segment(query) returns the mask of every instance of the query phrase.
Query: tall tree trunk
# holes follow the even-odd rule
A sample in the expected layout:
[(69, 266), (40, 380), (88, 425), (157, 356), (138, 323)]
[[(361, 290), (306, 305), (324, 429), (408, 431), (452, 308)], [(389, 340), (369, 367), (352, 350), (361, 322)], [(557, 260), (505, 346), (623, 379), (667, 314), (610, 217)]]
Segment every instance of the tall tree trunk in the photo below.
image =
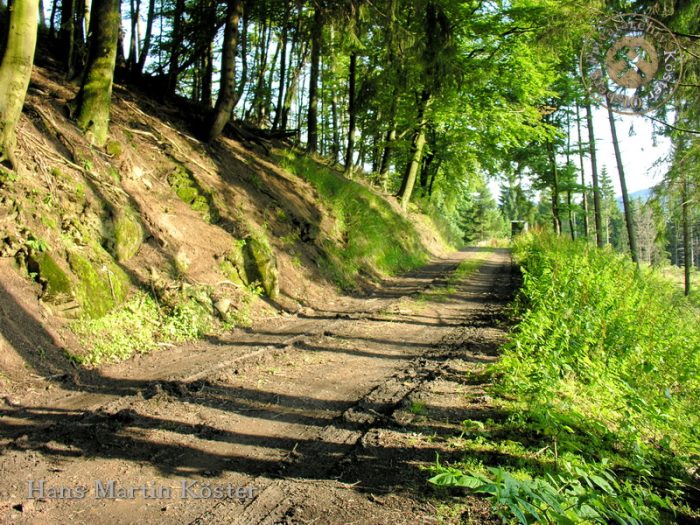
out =
[(156, 0), (149, 0), (149, 4), (144, 39), (141, 48), (138, 62), (136, 70), (137, 74), (142, 74), (150, 49), (152, 34), (153, 24), (155, 17), (155, 6)]
[(438, 161), (434, 167), (433, 167), (429, 185), (428, 190), (428, 197), (432, 197), (433, 193), (434, 183), (439, 172), (442, 163), (442, 159), (438, 159)]
[(588, 238), (590, 234), (589, 220), (589, 216), (588, 193), (586, 188), (586, 184), (584, 168), (584, 160), (583, 145), (581, 129), (581, 123), (580, 108), (577, 100), (576, 105), (577, 137), (578, 141), (579, 162), (581, 175), (582, 195), (582, 203), (584, 214), (584, 233), (586, 238)]
[(555, 234), (560, 235), (561, 231), (560, 205), (559, 198), (559, 177), (556, 162), (556, 158), (554, 146), (552, 142), (548, 142), (548, 149), (551, 173), (552, 180), (551, 195), (551, 206), (553, 223), (553, 227)]
[(10, 11), (9, 25), (6, 46), (0, 67), (0, 161), (7, 160), (13, 168), (17, 166), (15, 157), (16, 127), (19, 120), (30, 80), (37, 36), (37, 26), (38, 0), (15, 0)]
[(393, 145), (396, 139), (396, 118), (398, 91), (398, 87), (396, 85), (394, 88), (390, 107), (388, 127), (386, 132), (379, 171), (381, 183), (384, 191), (386, 192), (388, 188), (388, 173)]
[(589, 141), (589, 147), (591, 159), (594, 209), (594, 215), (596, 230), (596, 236), (597, 246), (601, 248), (606, 244), (603, 236), (601, 201), (601, 197), (598, 174), (597, 161), (597, 154), (595, 140), (595, 134), (593, 124), (591, 101), (587, 99), (586, 113)]
[(401, 188), (398, 195), (401, 204), (401, 208), (406, 211), (411, 198), (416, 179), (420, 165), (423, 151), (426, 141), (426, 136), (425, 131), (426, 121), (425, 114), (431, 94), (426, 88), (422, 92), (418, 110), (418, 127), (414, 135), (411, 151), (411, 156), (404, 175)]
[(44, 0), (39, 0), (39, 8), (38, 6), (39, 14), (39, 24), (43, 30), (46, 28), (46, 22)]
[[(243, 95), (247, 83), (248, 71), (248, 62), (247, 58), (248, 48), (247, 42), (248, 28), (248, 14), (244, 9), (239, 37), (241, 48), (241, 78), (234, 95), (234, 108), (237, 106)], [(240, 116), (244, 116), (244, 111), (242, 111)]]
[[(571, 238), (575, 241), (576, 239), (576, 222), (572, 200), (572, 184), (574, 184), (574, 180), (567, 180), (567, 188), (566, 192), (567, 202), (567, 212)], [(566, 161), (567, 170), (571, 169), (573, 173), (573, 165), (571, 161), (571, 116), (570, 112), (567, 112), (567, 134)]]
[(265, 84), (265, 89), (263, 90), (262, 105), (262, 114), (261, 123), (269, 120), (272, 110), (272, 94), (273, 92), (272, 87), (277, 64), (280, 52), (280, 47), (279, 43), (276, 47), (275, 52), (269, 67), (268, 78)]
[(639, 258), (636, 234), (634, 223), (634, 214), (631, 201), (630, 201), (627, 189), (626, 180), (617, 134), (613, 111), (609, 107), (607, 108), (611, 131), (612, 139), (620, 182), (626, 224), (631, 258), (639, 266)]
[(167, 94), (171, 95), (176, 92), (177, 84), (177, 79), (179, 72), (179, 65), (180, 51), (182, 44), (183, 22), (185, 7), (185, 0), (176, 0), (175, 9), (173, 16), (173, 29), (171, 39), (169, 53), (170, 51), (168, 70), (168, 79)]
[(309, 46), (304, 43), (301, 46), (299, 54), (299, 59), (297, 67), (288, 75), (288, 84), (286, 90), (285, 98), (282, 111), (280, 126), (281, 129), (287, 129), (289, 120), (289, 116), (295, 96), (298, 90), (299, 80), (309, 54)]
[(52, 39), (56, 39), (55, 24), (55, 20), (57, 9), (58, 0), (53, 0), (51, 9), (50, 18), (50, 22), (49, 33)]
[(87, 41), (87, 34), (89, 33), (92, 2), (92, 0), (79, 0), (79, 4), (81, 8), (80, 13), (82, 13), (82, 16), (80, 16), (78, 21), (79, 25), (79, 41), (82, 43)]
[(212, 86), (214, 70), (213, 62), (214, 58), (213, 53), (213, 43), (209, 43), (206, 52), (203, 56), (203, 61), (201, 85), (201, 103), (208, 108), (211, 108), (212, 104)]
[(222, 71), (220, 88), (216, 104), (211, 116), (206, 138), (211, 141), (217, 138), (231, 118), (235, 102), (235, 59), (239, 33), (239, 22), (243, 12), (243, 0), (228, 0), (227, 4), (226, 23), (224, 31), (222, 58)]
[(684, 264), (684, 291), (686, 296), (689, 296), (691, 291), (691, 269), (693, 265), (691, 234), (690, 215), (690, 195), (688, 177), (684, 173), (682, 191), (682, 209)]
[(352, 170), (354, 151), (354, 140), (356, 129), (356, 119), (357, 115), (356, 104), (356, 75), (357, 53), (353, 52), (350, 57), (349, 69), (348, 111), (348, 126), (347, 145), (345, 159), (345, 173), (347, 174)]
[(76, 0), (61, 0), (61, 15), (60, 38), (62, 57), (68, 79), (75, 77), (75, 21)]
[(273, 120), (272, 129), (275, 130), (279, 129), (281, 118), (282, 109), (284, 101), (284, 91), (286, 79), (287, 55), (288, 25), (291, 7), (290, 6), (290, 0), (285, 0), (285, 14), (280, 41), (281, 53), (280, 60), (278, 90), (274, 121)]
[(95, 145), (103, 146), (107, 139), (110, 113), (113, 78), (116, 61), (118, 36), (121, 23), (119, 9), (121, 0), (94, 0), (90, 31), (92, 35), (87, 65), (80, 90), (76, 99), (76, 121), (79, 128), (87, 134), (90, 141)]
[[(116, 63), (116, 67), (122, 69), (126, 67), (126, 60), (124, 40), (126, 33), (120, 24), (117, 40)], [(121, 2), (119, 2), (119, 15), (121, 20)]]
[(273, 32), (271, 24), (265, 17), (261, 23), (261, 27), (257, 56), (257, 68), (255, 84), (252, 101), (248, 116), (256, 126), (260, 127), (265, 117), (265, 80), (268, 64), (268, 51), (270, 46), (271, 36)]
[(331, 154), (335, 165), (339, 160), (340, 150), (340, 138), (339, 125), (338, 106), (337, 93), (334, 89), (331, 96), (331, 114), (332, 136)]
[(567, 196), (568, 216), (568, 220), (570, 229), (570, 233), (572, 240), (576, 240), (576, 219), (573, 210), (572, 190), (567, 189)]
[(320, 61), (323, 27), (323, 16), (319, 0), (314, 1), (314, 18), (312, 30), (311, 47), (311, 67), (309, 79), (309, 101), (307, 123), (307, 151), (314, 154), (318, 149), (318, 90), (320, 66)]
[(127, 60), (130, 71), (134, 71), (137, 65), (138, 49), (137, 51), (138, 43), (138, 30), (137, 32), (138, 21), (140, 14), (140, 0), (130, 0), (130, 17), (131, 15), (130, 26), (131, 31), (130, 40), (130, 46), (128, 60)]
[(426, 196), (428, 193), (428, 189), (430, 181), (430, 177), (432, 169), (431, 167), (433, 163), (435, 156), (433, 152), (429, 150), (428, 153), (424, 154), (423, 156), (419, 179), (422, 195), (422, 196)]

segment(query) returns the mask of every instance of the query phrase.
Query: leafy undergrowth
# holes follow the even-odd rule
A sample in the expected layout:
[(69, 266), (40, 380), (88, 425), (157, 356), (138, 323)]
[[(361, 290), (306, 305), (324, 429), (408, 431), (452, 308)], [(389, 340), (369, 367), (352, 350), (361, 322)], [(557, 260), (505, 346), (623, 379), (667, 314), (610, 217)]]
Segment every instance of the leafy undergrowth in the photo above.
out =
[(330, 278), (343, 288), (352, 290), (356, 285), (358, 276), (361, 272), (388, 275), (393, 275), (417, 268), (427, 261), (428, 255), (414, 226), (389, 205), (384, 199), (359, 183), (346, 179), (330, 168), (308, 157), (285, 152), (279, 162), (288, 171), (306, 179), (316, 188), (323, 203), (331, 209), (336, 219), (337, 232), (343, 243), (334, 243), (329, 240), (324, 248), (327, 254), (322, 268)]
[(248, 308), (260, 290), (246, 292), (237, 311), (227, 314), (225, 319), (219, 319), (214, 314), (211, 304), (201, 298), (208, 296), (200, 294), (181, 295), (169, 305), (162, 304), (151, 295), (141, 292), (136, 293), (128, 302), (99, 319), (81, 319), (71, 322), (71, 328), (81, 341), (87, 353), (70, 357), (82, 365), (93, 366), (125, 360), (139, 353), (147, 353), (160, 347), (195, 340), (206, 334), (222, 332), (236, 326), (247, 326), (250, 322)]
[(670, 523), (698, 520), (698, 461), (700, 457), (700, 313), (679, 292), (677, 287), (651, 270), (638, 270), (626, 257), (579, 242), (573, 242), (543, 234), (521, 236), (515, 247), (515, 257), (523, 268), (524, 284), (514, 312), (519, 321), (499, 362), (486, 372), (494, 382), (492, 393), (500, 416), (488, 421), (464, 421), (464, 432), (454, 443), (465, 452), (463, 461), (449, 466), (436, 464), (430, 481), (437, 486), (461, 487), (491, 499), (495, 512), (504, 519), (522, 523)]

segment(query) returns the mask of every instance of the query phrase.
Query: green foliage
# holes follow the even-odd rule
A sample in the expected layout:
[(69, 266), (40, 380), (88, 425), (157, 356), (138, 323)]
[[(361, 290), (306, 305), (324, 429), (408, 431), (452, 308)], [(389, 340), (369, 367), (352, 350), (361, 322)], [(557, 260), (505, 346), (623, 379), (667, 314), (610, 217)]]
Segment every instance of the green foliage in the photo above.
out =
[(33, 252), (38, 253), (42, 253), (47, 251), (48, 247), (45, 241), (41, 239), (37, 238), (32, 235), (31, 234), (25, 243), (29, 249)]
[(637, 450), (641, 443), (653, 444), (668, 453), (674, 452), (687, 459), (691, 453), (697, 454), (700, 422), (697, 400), (700, 396), (700, 337), (698, 313), (673, 285), (650, 270), (640, 272), (625, 257), (606, 250), (597, 250), (582, 242), (569, 242), (544, 235), (527, 235), (518, 240), (515, 253), (524, 271), (524, 284), (518, 313), (522, 318), (497, 368), (503, 389), (525, 396), (536, 406), (552, 407), (564, 413), (580, 412), (614, 430), (626, 447)]
[(628, 524), (653, 523), (658, 521), (658, 511), (654, 505), (667, 509), (668, 504), (648, 489), (622, 481), (605, 465), (587, 465), (580, 467), (566, 463), (559, 473), (533, 478), (526, 474), (513, 475), (500, 468), (489, 468), (484, 472), (464, 472), (459, 469), (442, 466), (439, 462), (431, 469), (435, 475), (428, 480), (432, 485), (443, 487), (459, 487), (469, 489), (472, 493), (485, 495), (492, 503), (495, 513), (505, 520), (515, 519), (518, 524), (553, 523), (567, 525), (577, 523), (606, 524), (611, 523)]
[(342, 287), (350, 289), (356, 287), (360, 272), (379, 272), (383, 274), (395, 274), (413, 269), (424, 263), (427, 258), (425, 249), (412, 224), (389, 205), (385, 200), (362, 185), (344, 178), (339, 174), (309, 158), (288, 153), (281, 162), (285, 169), (306, 179), (316, 188), (324, 204), (330, 208), (335, 216), (337, 234), (344, 242), (326, 241), (323, 246), (326, 257), (321, 266), (328, 275)]
[(0, 165), (0, 188), (7, 186), (17, 181), (18, 175), (14, 172), (7, 170)]
[[(543, 233), (529, 233), (517, 238), (514, 255), (522, 267), (524, 284), (513, 313), (518, 322), (499, 362), (489, 368), (493, 401), (503, 416), (497, 421), (466, 421), (454, 444), (464, 451), (464, 460), (448, 466), (435, 464), (430, 482), (435, 486), (460, 487), (490, 499), (497, 516), (522, 524), (539, 523), (663, 523), (676, 520), (675, 514), (698, 517), (685, 506), (700, 453), (698, 440), (700, 379), (700, 312), (682, 296), (679, 287), (650, 269), (641, 271), (623, 255), (617, 254), (610, 246), (602, 251), (584, 242), (575, 242)], [(485, 468), (480, 461), (492, 465), (496, 461), (500, 468)]]
[(213, 329), (213, 319), (208, 309), (193, 296), (185, 297), (170, 307), (160, 304), (152, 297), (143, 293), (139, 293), (121, 307), (98, 319), (84, 319), (71, 322), (71, 328), (88, 350), (88, 355), (75, 357), (78, 361), (87, 365), (97, 365), (127, 359), (137, 353), (146, 353), (156, 349), (159, 345), (174, 342), (184, 342), (194, 340)]
[(410, 412), (415, 415), (422, 415), (426, 413), (427, 412), (427, 408), (425, 404), (425, 403), (418, 401), (411, 401), (409, 409)]

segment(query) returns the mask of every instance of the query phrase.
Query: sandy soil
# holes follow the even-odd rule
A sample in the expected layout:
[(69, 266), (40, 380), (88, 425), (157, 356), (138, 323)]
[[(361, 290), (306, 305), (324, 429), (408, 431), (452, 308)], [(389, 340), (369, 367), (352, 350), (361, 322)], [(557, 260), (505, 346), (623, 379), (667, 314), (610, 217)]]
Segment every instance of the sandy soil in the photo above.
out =
[[(0, 521), (4, 523), (86, 523), (382, 524), (455, 522), (494, 523), (484, 502), (461, 497), (463, 511), (453, 517), (439, 510), (445, 496), (431, 490), (423, 467), (440, 458), (456, 457), (448, 437), (459, 433), (461, 420), (495, 417), (483, 384), (469, 384), (465, 373), (493, 361), (504, 338), (503, 311), (517, 282), (508, 251), (469, 249), (388, 282), (370, 297), (340, 298), (324, 308), (260, 322), (250, 329), (135, 358), (125, 363), (89, 371), (69, 367), (57, 349), (67, 334), (44, 328), (39, 311), (21, 301), (10, 283), (0, 287), (0, 344), (14, 348), (27, 373), (22, 380), (3, 379), (0, 406)], [(485, 259), (479, 271), (442, 294), (449, 275), (462, 260), (473, 257)]]

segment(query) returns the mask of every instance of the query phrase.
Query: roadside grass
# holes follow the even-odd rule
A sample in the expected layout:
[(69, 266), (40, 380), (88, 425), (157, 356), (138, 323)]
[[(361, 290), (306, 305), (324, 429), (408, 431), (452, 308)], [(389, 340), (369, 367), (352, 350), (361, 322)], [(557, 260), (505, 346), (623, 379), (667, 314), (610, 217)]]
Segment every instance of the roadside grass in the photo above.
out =
[(382, 275), (394, 275), (412, 270), (424, 264), (428, 258), (428, 253), (413, 225), (396, 211), (381, 197), (360, 184), (345, 178), (334, 170), (308, 157), (288, 151), (281, 154), (279, 161), (283, 168), (307, 180), (316, 188), (323, 203), (331, 209), (336, 220), (336, 234), (343, 241), (339, 243), (328, 240), (322, 245), (326, 256), (320, 267), (328, 277), (344, 289), (356, 289), (359, 276), (364, 273), (378, 273)]
[(511, 523), (670, 523), (700, 519), (698, 481), (700, 453), (700, 315), (674, 284), (650, 269), (638, 270), (627, 258), (612, 251), (542, 234), (527, 234), (515, 243), (515, 257), (523, 268), (524, 284), (514, 310), (516, 325), (498, 363), (487, 369), (475, 369), (473, 381), (492, 381), (493, 406), (500, 417), (477, 424), (465, 420), (463, 432), (452, 440), (464, 459), (451, 464), (435, 463), (430, 481), (436, 487), (456, 487), (488, 498), (496, 515)]
[(216, 318), (210, 306), (194, 297), (183, 297), (170, 307), (160, 304), (150, 295), (144, 292), (137, 292), (127, 302), (101, 318), (95, 319), (79, 319), (71, 322), (71, 328), (87, 351), (84, 355), (70, 355), (69, 359), (86, 366), (94, 366), (126, 360), (137, 354), (144, 354), (173, 344), (196, 340), (206, 334), (224, 332), (236, 326), (244, 326), (249, 324), (249, 307), (256, 295), (252, 292), (245, 293), (239, 308), (224, 321)]

